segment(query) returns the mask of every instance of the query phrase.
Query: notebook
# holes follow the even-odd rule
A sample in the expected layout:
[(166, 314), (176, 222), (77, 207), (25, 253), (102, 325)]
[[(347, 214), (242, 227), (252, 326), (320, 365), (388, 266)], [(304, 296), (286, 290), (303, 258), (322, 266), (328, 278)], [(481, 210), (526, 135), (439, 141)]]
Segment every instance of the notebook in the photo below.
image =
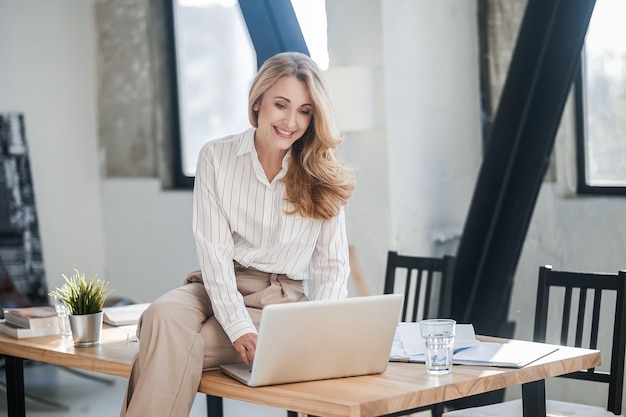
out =
[(381, 373), (387, 368), (395, 331), (399, 320), (403, 299), (401, 294), (354, 297), (340, 300), (314, 301), (269, 305), (264, 308), (259, 330), (254, 362), (251, 368), (243, 363), (223, 365), (219, 368), (226, 374), (252, 387), (297, 382)]
[(467, 365), (505, 367), (512, 368), (521, 368), (530, 364), (558, 350), (558, 346), (543, 344), (514, 344), (487, 342), (480, 342), (477, 346), (471, 347), (454, 354), (453, 359), (453, 364)]

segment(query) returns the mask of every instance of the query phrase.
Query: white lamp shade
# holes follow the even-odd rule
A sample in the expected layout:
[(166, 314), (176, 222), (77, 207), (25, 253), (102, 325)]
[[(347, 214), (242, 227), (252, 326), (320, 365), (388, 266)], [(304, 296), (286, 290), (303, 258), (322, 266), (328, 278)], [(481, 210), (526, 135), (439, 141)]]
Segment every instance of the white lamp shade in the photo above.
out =
[(375, 121), (374, 112), (373, 89), (373, 72), (370, 67), (360, 66), (351, 66), (347, 67), (333, 67), (325, 71), (325, 77), (328, 84), (336, 115), (338, 128), (342, 131), (358, 131), (372, 129)]

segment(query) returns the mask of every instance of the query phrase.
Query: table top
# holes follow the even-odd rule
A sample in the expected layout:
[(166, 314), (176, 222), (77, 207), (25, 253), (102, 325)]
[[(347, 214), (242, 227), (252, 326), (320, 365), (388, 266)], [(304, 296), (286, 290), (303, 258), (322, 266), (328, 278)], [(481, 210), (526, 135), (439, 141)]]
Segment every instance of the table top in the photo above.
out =
[[(469, 396), (599, 366), (600, 362), (600, 351), (560, 346), (558, 350), (521, 369), (455, 365), (451, 374), (440, 376), (431, 376), (426, 373), (424, 364), (391, 362), (385, 372), (381, 374), (252, 388), (245, 386), (217, 370), (204, 372), (199, 391), (207, 394), (323, 416), (366, 417), (380, 415)], [(95, 347), (75, 348), (72, 341), (63, 340), (56, 336), (22, 339), (16, 339), (0, 334), (0, 353), (18, 357), (125, 377), (129, 375), (131, 362), (138, 348), (137, 342), (126, 340), (135, 336), (134, 328), (127, 326), (115, 328), (104, 326), (101, 344)], [(479, 337), (478, 339), (525, 345), (534, 342)]]
[(87, 370), (128, 378), (130, 371), (132, 360), (138, 349), (135, 326), (125, 326), (115, 327), (104, 325), (100, 345), (91, 347), (75, 347), (73, 341), (56, 336), (17, 339), (0, 333), (0, 354), (8, 355), (37, 361)]

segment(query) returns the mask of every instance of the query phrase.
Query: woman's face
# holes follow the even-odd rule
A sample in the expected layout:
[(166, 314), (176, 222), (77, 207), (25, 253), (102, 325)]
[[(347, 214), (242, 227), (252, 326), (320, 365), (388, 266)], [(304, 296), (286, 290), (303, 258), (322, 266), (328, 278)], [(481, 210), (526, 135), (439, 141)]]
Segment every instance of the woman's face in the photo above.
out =
[(260, 146), (285, 151), (306, 132), (313, 117), (313, 105), (306, 84), (294, 77), (284, 76), (277, 80), (273, 86), (266, 91), (261, 102), (254, 105), (252, 109), (258, 112), (258, 125), (255, 137)]

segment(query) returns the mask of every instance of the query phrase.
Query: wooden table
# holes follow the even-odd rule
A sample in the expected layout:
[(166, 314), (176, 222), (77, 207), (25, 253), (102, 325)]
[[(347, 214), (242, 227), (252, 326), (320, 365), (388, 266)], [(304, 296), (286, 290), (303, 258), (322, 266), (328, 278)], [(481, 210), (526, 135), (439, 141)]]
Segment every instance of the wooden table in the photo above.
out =
[[(454, 366), (452, 374), (441, 376), (431, 376), (426, 373), (423, 364), (391, 363), (383, 374), (253, 388), (249, 388), (217, 371), (208, 371), (204, 373), (199, 389), (201, 393), (296, 411), (317, 416), (334, 417), (371, 417), (394, 413), (440, 402), (447, 401), (517, 385), (522, 385), (525, 416), (545, 416), (545, 378), (600, 366), (600, 351), (566, 347), (560, 347), (557, 351), (521, 369), (512, 369), (472, 366)], [(138, 347), (136, 342), (128, 342), (126, 337), (134, 335), (134, 329), (122, 328), (104, 328), (101, 345), (95, 347), (75, 348), (71, 341), (64, 341), (58, 337), (49, 337), (26, 339), (16, 339), (0, 334), (0, 354), (6, 355), (7, 397), (10, 417), (25, 417), (24, 399), (23, 360), (28, 359), (128, 378), (132, 359)], [(528, 344), (533, 342), (511, 340), (506, 343)]]

